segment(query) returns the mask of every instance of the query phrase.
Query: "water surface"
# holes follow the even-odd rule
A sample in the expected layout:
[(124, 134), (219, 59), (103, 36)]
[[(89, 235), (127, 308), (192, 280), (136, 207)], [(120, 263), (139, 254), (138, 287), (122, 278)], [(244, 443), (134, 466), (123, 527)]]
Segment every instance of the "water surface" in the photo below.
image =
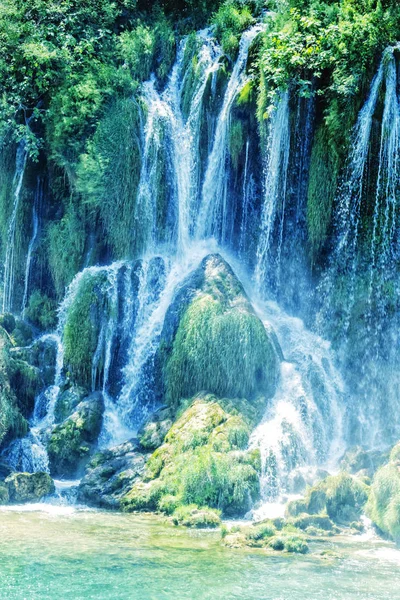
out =
[(35, 507), (0, 510), (0, 598), (10, 600), (97, 600), (160, 599), (317, 600), (400, 600), (400, 551), (387, 542), (357, 538), (316, 544), (312, 549), (317, 553), (326, 550), (334, 551), (338, 557), (324, 558), (317, 554), (305, 556), (267, 556), (263, 550), (232, 550), (221, 546), (219, 532), (193, 531), (174, 527), (154, 517), (117, 514), (60, 507), (47, 507), (41, 510)]

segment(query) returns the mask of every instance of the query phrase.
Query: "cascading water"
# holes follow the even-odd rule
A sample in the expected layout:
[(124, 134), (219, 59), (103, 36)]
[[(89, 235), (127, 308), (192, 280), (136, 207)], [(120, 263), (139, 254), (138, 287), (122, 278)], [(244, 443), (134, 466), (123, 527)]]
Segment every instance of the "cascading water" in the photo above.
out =
[[(261, 229), (257, 251), (255, 274), (256, 287), (261, 291), (266, 289), (267, 279), (271, 277), (270, 269), (279, 268), (285, 212), (286, 193), (290, 144), (289, 115), (289, 92), (285, 91), (279, 99), (271, 120), (268, 139), (266, 176), (264, 198), (261, 219)], [(278, 215), (280, 219), (276, 265), (271, 264), (271, 245), (275, 222)]]
[(336, 274), (340, 272), (348, 273), (350, 283), (348, 292), (345, 299), (345, 309), (344, 330), (347, 331), (350, 323), (351, 312), (354, 302), (354, 286), (357, 267), (357, 246), (360, 223), (360, 209), (364, 191), (367, 162), (373, 116), (375, 112), (379, 93), (384, 77), (384, 61), (382, 60), (377, 73), (372, 81), (368, 98), (361, 110), (351, 138), (350, 153), (347, 166), (338, 196), (337, 221), (337, 241), (331, 259), (331, 265), (321, 285), (325, 301), (324, 309), (325, 317), (330, 313)]
[[(144, 420), (162, 401), (155, 377), (155, 360), (165, 316), (177, 288), (206, 255), (228, 245), (234, 226), (227, 195), (230, 183), (228, 165), (230, 118), (236, 97), (247, 81), (246, 68), (250, 46), (264, 26), (258, 25), (243, 34), (237, 59), (220, 105), (204, 175), (199, 157), (204, 103), (207, 88), (214, 92), (222, 52), (208, 31), (199, 33), (200, 47), (189, 108), (184, 111), (183, 102), (188, 76), (186, 40), (179, 47), (176, 61), (164, 91), (159, 91), (155, 77), (142, 86), (143, 99), (146, 106), (140, 179), (135, 209), (137, 260), (86, 268), (74, 278), (59, 311), (59, 324), (54, 340), (57, 344), (57, 370), (54, 384), (37, 399), (30, 437), (22, 441), (23, 445), (41, 443), (54, 421), (54, 408), (60, 389), (64, 359), (63, 337), (70, 310), (79, 299), (84, 283), (100, 276), (98, 328), (91, 373), (92, 391), (102, 391), (105, 409), (99, 445), (107, 448), (133, 436)], [(293, 475), (300, 470), (333, 463), (342, 450), (342, 413), (344, 385), (335, 367), (329, 344), (306, 329), (302, 321), (286, 314), (275, 303), (263, 301), (257, 309), (267, 328), (274, 327), (283, 353), (280, 384), (261, 423), (252, 436), (250, 446), (260, 448), (262, 459), (262, 500), (268, 504), (291, 492)], [(264, 296), (272, 281), (276, 287), (281, 284), (280, 270), (287, 205), (290, 152), (289, 91), (280, 96), (270, 123), (264, 190), (261, 206), (261, 228), (256, 257), (255, 278), (259, 295)], [(241, 207), (236, 228), (239, 233), (235, 246), (243, 264), (248, 252), (252, 215), (259, 201), (252, 158), (251, 139), (247, 138), (240, 182)], [(366, 140), (384, 68), (372, 87), (370, 100), (355, 138), (360, 147)], [(357, 193), (354, 180), (349, 193)], [(251, 284), (247, 295), (255, 297)], [(302, 196), (298, 212), (304, 211)], [(236, 258), (226, 257), (233, 265)], [(38, 469), (39, 461), (29, 468)], [(40, 465), (47, 471), (49, 463)]]
[[(384, 445), (398, 437), (400, 422), (398, 415), (398, 392), (400, 385), (397, 366), (399, 358), (398, 317), (399, 287), (397, 282), (400, 257), (398, 248), (399, 230), (397, 201), (399, 193), (398, 172), (400, 153), (400, 109), (397, 90), (398, 86), (396, 63), (394, 53), (395, 48), (387, 48), (371, 85), (368, 98), (361, 110), (353, 132), (349, 158), (337, 199), (336, 239), (329, 266), (319, 289), (323, 306), (317, 317), (317, 325), (323, 333), (327, 330), (333, 314), (337, 323), (335, 335), (338, 341), (340, 355), (355, 399), (349, 425), (348, 437), (371, 447)], [(381, 124), (378, 161), (370, 161), (376, 143), (377, 113), (380, 109), (381, 98), (383, 98), (383, 112)], [(354, 320), (359, 322), (363, 335), (354, 336)], [(364, 249), (370, 248), (370, 259), (366, 261)], [(366, 219), (366, 210), (372, 213), (372, 218)], [(369, 197), (373, 198), (373, 206), (369, 209)], [(346, 293), (340, 293), (341, 285)]]
[(32, 212), (32, 233), (28, 248), (25, 271), (24, 289), (21, 314), (24, 316), (28, 300), (32, 258), (37, 239), (39, 227), (39, 219), (40, 211), (43, 199), (43, 182), (38, 177)]
[(253, 432), (250, 442), (251, 447), (260, 449), (262, 461), (261, 489), (262, 505), (256, 513), (258, 518), (269, 513), (272, 505), (282, 500), (286, 495), (297, 491), (293, 486), (293, 477), (304, 471), (324, 467), (333, 468), (344, 451), (342, 432), (344, 388), (342, 379), (334, 363), (329, 343), (307, 330), (300, 319), (288, 316), (273, 302), (263, 302), (258, 307), (259, 314), (265, 321), (267, 327), (272, 326), (277, 335), (284, 357), (281, 367), (281, 377), (278, 389), (261, 423)]
[(240, 42), (239, 53), (226, 90), (221, 110), (218, 116), (217, 123), (212, 149), (209, 156), (201, 194), (201, 200), (196, 225), (196, 238), (203, 239), (214, 237), (220, 242), (226, 242), (233, 225), (229, 218), (227, 191), (228, 171), (227, 165), (230, 116), (233, 104), (238, 94), (245, 84), (247, 79), (246, 70), (249, 49), (256, 36), (265, 28), (258, 24), (243, 34)]
[[(207, 31), (202, 31), (199, 36), (202, 45), (200, 50), (196, 73), (196, 82), (188, 115), (186, 121), (182, 111), (182, 101), (186, 75), (184, 70), (186, 46), (186, 40), (182, 41), (166, 88), (161, 95), (157, 92), (155, 77), (143, 85), (144, 99), (148, 111), (140, 181), (135, 214), (138, 227), (144, 237), (143, 243), (139, 246), (142, 252), (156, 252), (161, 242), (166, 242), (167, 246), (176, 248), (179, 254), (183, 254), (187, 251), (191, 232), (191, 224), (199, 181), (199, 166), (198, 161), (201, 112), (206, 86), (210, 76), (219, 68), (220, 49)], [(158, 166), (162, 162), (166, 168), (168, 193), (168, 211), (173, 215), (172, 224), (168, 225), (169, 233), (164, 240), (157, 238), (157, 229), (163, 226), (157, 222), (157, 199), (162, 178)]]
[(15, 274), (16, 233), (18, 212), (22, 187), (28, 155), (25, 140), (21, 140), (17, 148), (16, 157), (16, 168), (13, 183), (14, 189), (13, 206), (8, 228), (7, 241), (4, 268), (4, 280), (2, 310), (4, 312), (12, 311), (13, 307), (13, 298)]

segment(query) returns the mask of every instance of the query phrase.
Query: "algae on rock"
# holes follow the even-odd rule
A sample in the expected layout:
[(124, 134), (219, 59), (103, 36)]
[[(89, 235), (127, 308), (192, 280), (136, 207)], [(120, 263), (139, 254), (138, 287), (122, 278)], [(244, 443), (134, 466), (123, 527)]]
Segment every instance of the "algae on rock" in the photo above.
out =
[(198, 393), (206, 391), (227, 398), (245, 398), (251, 402), (259, 396), (270, 399), (275, 391), (279, 373), (279, 361), (273, 338), (267, 332), (263, 324), (254, 311), (241, 284), (228, 264), (218, 255), (209, 255), (202, 262), (198, 269), (190, 275), (176, 294), (168, 310), (161, 338), (160, 353), (166, 400), (172, 406), (178, 406), (182, 398), (189, 398)]

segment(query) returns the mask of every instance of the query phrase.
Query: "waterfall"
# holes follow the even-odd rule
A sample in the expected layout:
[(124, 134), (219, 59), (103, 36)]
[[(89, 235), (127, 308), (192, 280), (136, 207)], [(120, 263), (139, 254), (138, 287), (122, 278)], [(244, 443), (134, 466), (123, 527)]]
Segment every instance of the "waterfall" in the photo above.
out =
[(259, 291), (265, 289), (266, 281), (271, 277), (270, 270), (274, 268), (271, 258), (271, 248), (275, 222), (279, 215), (280, 220), (277, 244), (277, 255), (275, 268), (279, 268), (282, 245), (285, 210), (287, 181), (290, 145), (289, 112), (289, 92), (285, 90), (279, 99), (270, 121), (267, 150), (266, 177), (261, 219), (261, 228), (257, 251), (255, 274), (256, 285)]
[(24, 290), (21, 314), (24, 316), (28, 300), (32, 256), (34, 251), (39, 227), (39, 217), (43, 196), (43, 186), (42, 181), (38, 177), (32, 212), (32, 233), (28, 248), (25, 271)]
[(22, 187), (28, 155), (25, 140), (21, 140), (17, 148), (16, 157), (16, 166), (13, 184), (14, 189), (13, 206), (8, 229), (4, 268), (4, 282), (3, 295), (2, 312), (12, 311), (13, 307), (13, 297), (15, 277), (15, 264), (17, 219)]
[(196, 225), (196, 238), (201, 239), (214, 237), (223, 243), (227, 240), (230, 227), (227, 192), (228, 170), (228, 150), (230, 119), (231, 109), (238, 94), (245, 84), (247, 79), (246, 70), (249, 49), (254, 39), (265, 28), (258, 24), (242, 34), (240, 42), (238, 57), (228, 83), (220, 112), (217, 118), (217, 124), (212, 149), (208, 158), (208, 162), (201, 194), (201, 200)]
[(382, 60), (377, 73), (372, 81), (368, 97), (360, 112), (355, 126), (351, 136), (349, 155), (345, 172), (338, 194), (336, 215), (336, 243), (330, 261), (330, 265), (321, 285), (320, 290), (324, 297), (323, 315), (319, 315), (318, 320), (329, 318), (333, 293), (336, 277), (339, 272), (349, 274), (349, 288), (345, 300), (345, 316), (343, 330), (345, 335), (349, 328), (354, 299), (354, 287), (357, 268), (357, 255), (360, 220), (360, 209), (363, 196), (373, 116), (375, 112), (379, 93), (384, 77), (384, 60)]
[(116, 403), (125, 423), (137, 428), (156, 406), (159, 399), (157, 395), (157, 387), (154, 378), (154, 360), (158, 347), (165, 316), (177, 287), (200, 262), (210, 249), (200, 244), (192, 247), (190, 253), (173, 261), (167, 261), (159, 257), (143, 260), (139, 277), (139, 285), (137, 295), (137, 309), (135, 325), (133, 329), (126, 365), (123, 371), (124, 377), (124, 384)]
[[(182, 99), (187, 73), (184, 68), (187, 44), (186, 38), (181, 42), (173, 68), (165, 90), (161, 95), (156, 91), (156, 82), (154, 77), (143, 85), (143, 94), (148, 113), (145, 128), (145, 139), (140, 180), (135, 213), (135, 219), (140, 230), (144, 232), (144, 239), (140, 247), (141, 253), (156, 252), (161, 242), (176, 246), (177, 251), (181, 256), (188, 250), (192, 226), (191, 222), (195, 204), (199, 182), (199, 151), (201, 118), (204, 95), (207, 83), (211, 74), (219, 68), (220, 49), (210, 35), (209, 30), (200, 32), (201, 47), (196, 72), (196, 81), (188, 116), (185, 120), (182, 110)], [(165, 184), (168, 189), (168, 210), (173, 216), (173, 224), (157, 224), (157, 201), (159, 190)], [(156, 231), (164, 226), (170, 230), (163, 241)], [(164, 165), (166, 173), (160, 173), (160, 165)], [(167, 181), (163, 181), (163, 177), (167, 177)]]
[(279, 502), (289, 493), (293, 492), (292, 486), (294, 477), (302, 472), (323, 467), (333, 468), (344, 451), (343, 434), (344, 383), (335, 366), (329, 343), (306, 329), (303, 322), (299, 318), (290, 317), (273, 302), (258, 305), (259, 314), (266, 321), (266, 327), (272, 326), (278, 337), (284, 357), (281, 367), (281, 377), (278, 389), (262, 421), (252, 434), (250, 441), (250, 448), (260, 448), (262, 463), (261, 488), (261, 506), (256, 514), (261, 517), (269, 511), (271, 503)]

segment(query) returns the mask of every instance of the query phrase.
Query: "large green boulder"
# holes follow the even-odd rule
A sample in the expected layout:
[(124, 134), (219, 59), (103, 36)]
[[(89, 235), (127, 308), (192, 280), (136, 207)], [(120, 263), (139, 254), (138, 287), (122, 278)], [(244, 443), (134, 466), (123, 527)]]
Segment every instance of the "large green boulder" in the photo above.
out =
[(12, 368), (12, 362), (10, 356), (10, 351), (12, 344), (6, 331), (0, 327), (0, 446), (16, 437), (22, 437), (28, 432), (28, 426), (27, 422), (18, 409), (18, 404), (15, 392), (12, 388), (10, 383)]
[(165, 397), (169, 405), (178, 406), (182, 398), (189, 398), (200, 392), (210, 392), (220, 397), (243, 398), (252, 401), (259, 396), (270, 398), (274, 394), (279, 376), (279, 359), (280, 353), (275, 337), (267, 332), (266, 328), (254, 311), (240, 282), (228, 264), (218, 255), (209, 255), (179, 288), (167, 312), (161, 337), (159, 356)]
[(326, 515), (331, 519), (337, 523), (345, 525), (355, 521), (358, 521), (364, 510), (368, 497), (369, 490), (367, 485), (355, 477), (344, 472), (334, 476), (329, 476), (319, 482), (314, 486), (307, 489), (304, 499), (289, 502), (286, 508), (286, 513), (287, 517), (296, 517), (307, 514), (312, 515)]
[(14, 503), (22, 503), (38, 501), (45, 497), (54, 493), (55, 489), (54, 483), (50, 475), (44, 472), (38, 472), (36, 473), (13, 473), (7, 477), (4, 483), (8, 492), (9, 502)]
[(400, 443), (392, 449), (390, 456), (389, 462), (378, 470), (375, 475), (372, 483), (370, 497), (366, 509), (367, 514), (380, 530), (391, 537), (398, 543), (400, 543)]
[(61, 423), (53, 427), (47, 446), (51, 472), (54, 476), (63, 477), (71, 477), (79, 475), (88, 461), (92, 451), (95, 447), (101, 429), (104, 409), (104, 402), (101, 394), (94, 393), (76, 406), (74, 412)]
[(85, 474), (80, 483), (78, 490), (78, 501), (94, 506), (111, 509), (120, 509), (120, 500), (133, 486), (136, 481), (144, 474), (146, 462), (150, 454), (145, 454), (135, 440), (129, 440), (118, 446), (95, 454), (87, 466)]
[(165, 437), (165, 441), (151, 456), (146, 466), (146, 471), (144, 475), (121, 500), (124, 510), (159, 510), (170, 514), (183, 505), (193, 505), (221, 510), (225, 515), (238, 516), (245, 514), (259, 497), (259, 477), (261, 465), (259, 451), (247, 451), (250, 432), (259, 414), (251, 403), (242, 400), (237, 402), (219, 399), (212, 395), (199, 396), (182, 406), (180, 415)]

